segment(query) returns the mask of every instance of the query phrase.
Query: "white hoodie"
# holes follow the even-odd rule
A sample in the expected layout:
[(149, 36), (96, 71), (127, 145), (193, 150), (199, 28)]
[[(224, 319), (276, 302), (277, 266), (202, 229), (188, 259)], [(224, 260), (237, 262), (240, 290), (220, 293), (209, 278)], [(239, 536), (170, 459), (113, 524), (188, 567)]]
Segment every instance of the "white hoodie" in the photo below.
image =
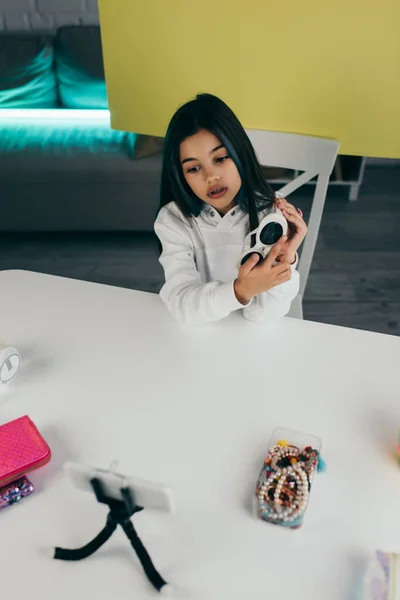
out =
[[(165, 283), (160, 292), (160, 296), (172, 316), (179, 322), (192, 325), (197, 325), (218, 320), (227, 316), (233, 311), (242, 310), (245, 318), (257, 322), (275, 322), (289, 312), (292, 300), (297, 296), (299, 289), (299, 275), (296, 269), (298, 259), (292, 266), (292, 275), (291, 279), (255, 297), (245, 307), (237, 300), (234, 290), (234, 282), (237, 278), (238, 273), (236, 265), (244, 246), (244, 242), (249, 230), (249, 217), (237, 205), (222, 217), (211, 205), (204, 208), (198, 217), (186, 218), (175, 203), (171, 202), (160, 210), (154, 226), (155, 231), (162, 245), (160, 261), (165, 273)], [(262, 217), (269, 213), (272, 209), (263, 212)]]

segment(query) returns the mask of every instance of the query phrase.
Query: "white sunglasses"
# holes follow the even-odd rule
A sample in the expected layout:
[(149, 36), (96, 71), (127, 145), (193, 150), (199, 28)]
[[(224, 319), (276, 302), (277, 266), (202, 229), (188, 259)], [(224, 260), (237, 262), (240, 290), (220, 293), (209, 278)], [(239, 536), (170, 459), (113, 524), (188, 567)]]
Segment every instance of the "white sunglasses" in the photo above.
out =
[[(237, 265), (238, 270), (253, 254), (258, 254), (261, 260), (265, 259), (273, 247), (283, 235), (287, 235), (288, 227), (288, 223), (279, 208), (275, 207), (275, 212), (271, 213), (264, 217), (257, 228), (246, 236), (244, 243), (245, 250), (243, 251), (238, 260)], [(250, 247), (252, 235), (256, 235), (256, 241), (254, 246)]]

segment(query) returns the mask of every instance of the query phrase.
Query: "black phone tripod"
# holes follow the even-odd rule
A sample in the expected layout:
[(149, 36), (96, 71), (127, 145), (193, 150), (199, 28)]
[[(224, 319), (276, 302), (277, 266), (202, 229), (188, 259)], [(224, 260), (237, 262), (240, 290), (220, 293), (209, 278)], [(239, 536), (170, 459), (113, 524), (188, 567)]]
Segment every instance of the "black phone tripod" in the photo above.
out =
[(134, 514), (143, 510), (143, 507), (137, 506), (134, 501), (131, 492), (128, 488), (121, 488), (120, 492), (123, 500), (117, 500), (107, 497), (104, 493), (103, 487), (99, 479), (93, 478), (90, 482), (98, 502), (108, 505), (110, 509), (107, 518), (106, 525), (95, 538), (85, 545), (77, 549), (66, 549), (55, 547), (54, 559), (70, 561), (77, 561), (88, 557), (95, 553), (109, 539), (116, 529), (119, 524), (124, 531), (137, 555), (145, 573), (148, 579), (157, 591), (165, 591), (166, 582), (157, 571), (146, 549), (138, 536), (130, 518)]

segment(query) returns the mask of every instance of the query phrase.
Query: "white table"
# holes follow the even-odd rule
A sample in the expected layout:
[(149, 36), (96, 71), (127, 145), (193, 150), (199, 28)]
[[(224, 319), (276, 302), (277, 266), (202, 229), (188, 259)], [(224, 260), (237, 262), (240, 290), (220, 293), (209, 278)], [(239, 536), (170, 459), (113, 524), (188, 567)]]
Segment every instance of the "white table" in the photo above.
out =
[[(0, 394), (0, 423), (28, 413), (53, 448), (53, 463), (31, 478), (39, 487), (37, 494), (0, 513), (0, 548), (1, 594), (6, 598), (23, 593), (42, 600), (81, 598), (142, 600), (156, 597), (122, 532), (118, 532), (97, 555), (77, 564), (50, 560), (52, 546), (77, 547), (88, 541), (103, 526), (107, 508), (98, 505), (90, 494), (75, 490), (60, 468), (66, 459), (107, 467), (113, 458), (119, 460), (119, 471), (170, 484), (178, 507), (173, 515), (145, 511), (133, 518), (138, 531), (164, 578), (174, 586), (175, 597), (189, 600), (256, 599), (339, 600), (350, 598), (370, 553), (376, 548), (400, 551), (400, 472), (391, 454), (400, 422), (399, 372), (400, 368), (400, 338), (284, 318), (278, 330), (270, 332), (243, 319), (239, 314), (205, 328), (183, 329), (172, 320), (156, 295), (20, 271), (0, 272), (0, 337), (20, 350), (24, 363), (14, 382)], [(281, 425), (321, 436), (328, 472), (315, 478), (303, 529), (290, 531), (252, 519), (249, 504), (273, 427)]]

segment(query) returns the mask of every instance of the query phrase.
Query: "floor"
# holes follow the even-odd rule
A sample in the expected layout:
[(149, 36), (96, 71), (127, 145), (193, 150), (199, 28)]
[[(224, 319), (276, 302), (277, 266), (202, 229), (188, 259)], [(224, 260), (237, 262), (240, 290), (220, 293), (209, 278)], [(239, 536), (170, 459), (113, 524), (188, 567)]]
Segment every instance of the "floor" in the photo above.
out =
[[(328, 194), (317, 247), (304, 299), (304, 315), (306, 319), (400, 336), (400, 166), (371, 166), (367, 168), (363, 185), (357, 202), (348, 202), (347, 190), (331, 187)], [(154, 236), (150, 234), (119, 233), (119, 234), (3, 234), (0, 239), (0, 269), (24, 269), (158, 293), (163, 280), (163, 273), (158, 261), (158, 252)], [(291, 196), (292, 201), (303, 209), (306, 219), (310, 209), (312, 195), (310, 188)]]

